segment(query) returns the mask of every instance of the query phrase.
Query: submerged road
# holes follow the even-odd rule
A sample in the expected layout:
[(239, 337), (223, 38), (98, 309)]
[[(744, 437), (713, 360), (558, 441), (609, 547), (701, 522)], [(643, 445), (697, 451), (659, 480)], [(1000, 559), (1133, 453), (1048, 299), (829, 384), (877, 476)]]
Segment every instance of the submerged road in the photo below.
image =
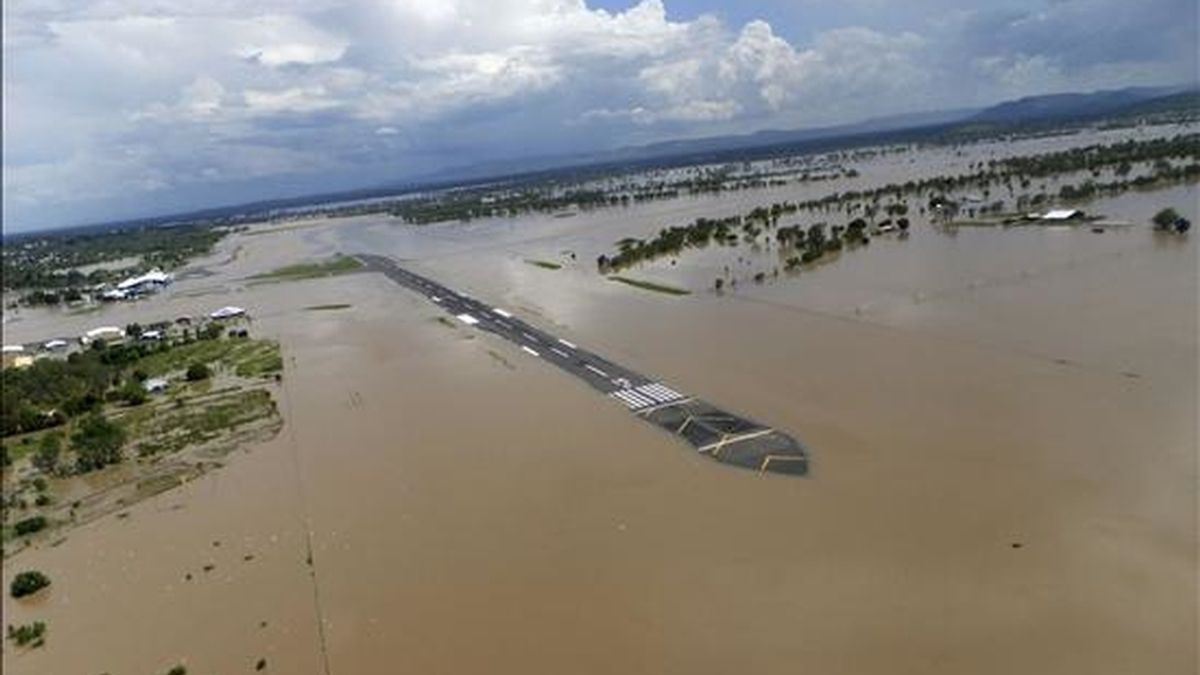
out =
[(516, 345), (529, 357), (541, 359), (582, 380), (594, 389), (624, 406), (634, 414), (680, 437), (702, 454), (721, 462), (755, 470), (800, 475), (808, 472), (808, 454), (802, 446), (787, 434), (725, 411), (658, 381), (614, 363), (575, 344), (536, 328), (503, 309), (486, 304), (403, 268), (389, 257), (367, 254), (356, 254), (369, 270), (381, 273), (397, 284), (422, 295), (464, 324), (504, 339)]

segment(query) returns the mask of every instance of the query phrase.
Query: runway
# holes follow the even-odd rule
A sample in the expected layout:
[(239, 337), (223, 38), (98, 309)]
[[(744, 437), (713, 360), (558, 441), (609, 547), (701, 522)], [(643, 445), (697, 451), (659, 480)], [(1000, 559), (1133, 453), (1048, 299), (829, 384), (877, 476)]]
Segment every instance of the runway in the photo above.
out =
[(755, 470), (806, 476), (809, 466), (808, 453), (801, 444), (787, 434), (718, 408), (665, 383), (623, 367), (577, 345), (530, 325), (510, 312), (459, 293), (437, 282), (402, 268), (393, 258), (370, 254), (356, 254), (369, 271), (381, 273), (397, 284), (422, 295), (467, 326), (496, 336), (515, 344), (527, 357), (542, 360), (574, 376), (639, 417), (681, 438), (703, 455), (724, 463)]

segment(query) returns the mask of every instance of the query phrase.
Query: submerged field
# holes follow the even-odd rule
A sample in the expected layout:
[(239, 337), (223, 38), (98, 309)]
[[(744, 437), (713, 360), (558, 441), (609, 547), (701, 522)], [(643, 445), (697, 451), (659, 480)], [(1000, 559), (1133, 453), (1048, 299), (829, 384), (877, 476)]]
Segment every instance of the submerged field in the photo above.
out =
[[(416, 227), (376, 218), (337, 220), (234, 238), (242, 254), (146, 305), (165, 316), (225, 303), (231, 297), (252, 311), (255, 331), (284, 345), (277, 405), (286, 425), (275, 438), (226, 457), (226, 466), (71, 532), (63, 543), (35, 545), (4, 567), (4, 585), (23, 568), (43, 569), (55, 582), (32, 603), (4, 598), (5, 621), (50, 625), (44, 647), (3, 651), (6, 673), (159, 672), (185, 662), (189, 672), (250, 672), (261, 658), (270, 672), (632, 672), (1059, 673), (1190, 672), (1195, 670), (1197, 239), (1151, 232), (1148, 219), (1166, 205), (1197, 221), (1195, 185), (1094, 200), (1086, 208), (1132, 225), (1095, 234), (1086, 228), (947, 228), (916, 215), (906, 239), (892, 233), (789, 273), (777, 245), (714, 246), (640, 263), (621, 275), (690, 294), (668, 295), (609, 281), (591, 263), (626, 237), (647, 238), (668, 225), (750, 211), (755, 205), (929, 173), (1013, 150), (996, 144), (954, 155), (887, 156), (859, 167), (858, 178), (578, 214)], [(793, 434), (813, 452), (810, 479), (762, 476), (712, 463), (517, 349), (452, 322), (448, 331), (438, 308), (369, 273), (254, 286), (244, 280), (307, 260), (364, 251), (394, 255), (424, 273), (664, 381)], [(34, 339), (136, 311), (116, 306), (97, 319), (30, 312), (5, 328)], [(205, 418), (178, 420), (198, 433), (233, 421), (262, 402), (236, 400)], [(552, 271), (527, 261), (559, 261), (568, 249), (580, 260)], [(738, 281), (716, 291), (716, 276)]]

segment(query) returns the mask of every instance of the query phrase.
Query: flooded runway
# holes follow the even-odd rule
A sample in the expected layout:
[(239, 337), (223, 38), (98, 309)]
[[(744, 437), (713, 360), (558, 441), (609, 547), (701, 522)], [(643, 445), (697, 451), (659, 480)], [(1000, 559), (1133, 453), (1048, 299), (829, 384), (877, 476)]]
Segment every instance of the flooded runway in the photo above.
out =
[(398, 284), (425, 296), (468, 326), (496, 335), (517, 345), (529, 356), (543, 359), (582, 380), (595, 389), (620, 402), (636, 414), (688, 442), (699, 452), (720, 462), (754, 470), (799, 475), (807, 474), (809, 461), (807, 452), (793, 438), (779, 431), (725, 411), (695, 398), (678, 392), (662, 383), (611, 362), (568, 341), (554, 336), (530, 325), (506, 310), (489, 306), (403, 268), (390, 258), (367, 254), (357, 254), (369, 270), (379, 272)]

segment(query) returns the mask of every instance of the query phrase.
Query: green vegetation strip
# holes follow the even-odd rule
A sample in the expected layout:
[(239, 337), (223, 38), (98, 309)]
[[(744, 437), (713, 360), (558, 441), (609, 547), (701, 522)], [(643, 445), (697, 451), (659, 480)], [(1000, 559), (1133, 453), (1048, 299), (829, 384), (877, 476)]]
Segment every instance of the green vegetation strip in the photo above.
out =
[(304, 308), (307, 311), (328, 311), (346, 309), (352, 307), (352, 304), (342, 303), (332, 303), (328, 304), (323, 304), (308, 306)]
[(549, 261), (533, 259), (526, 259), (525, 262), (538, 267), (551, 270), (558, 270), (562, 268), (561, 264)]
[(299, 263), (282, 267), (266, 273), (255, 275), (249, 278), (256, 281), (289, 281), (325, 277), (348, 273), (358, 270), (362, 265), (356, 258), (339, 255), (327, 260)]
[(673, 295), (688, 295), (692, 291), (663, 284), (614, 275), (607, 277), (611, 281), (615, 281), (646, 290)]

